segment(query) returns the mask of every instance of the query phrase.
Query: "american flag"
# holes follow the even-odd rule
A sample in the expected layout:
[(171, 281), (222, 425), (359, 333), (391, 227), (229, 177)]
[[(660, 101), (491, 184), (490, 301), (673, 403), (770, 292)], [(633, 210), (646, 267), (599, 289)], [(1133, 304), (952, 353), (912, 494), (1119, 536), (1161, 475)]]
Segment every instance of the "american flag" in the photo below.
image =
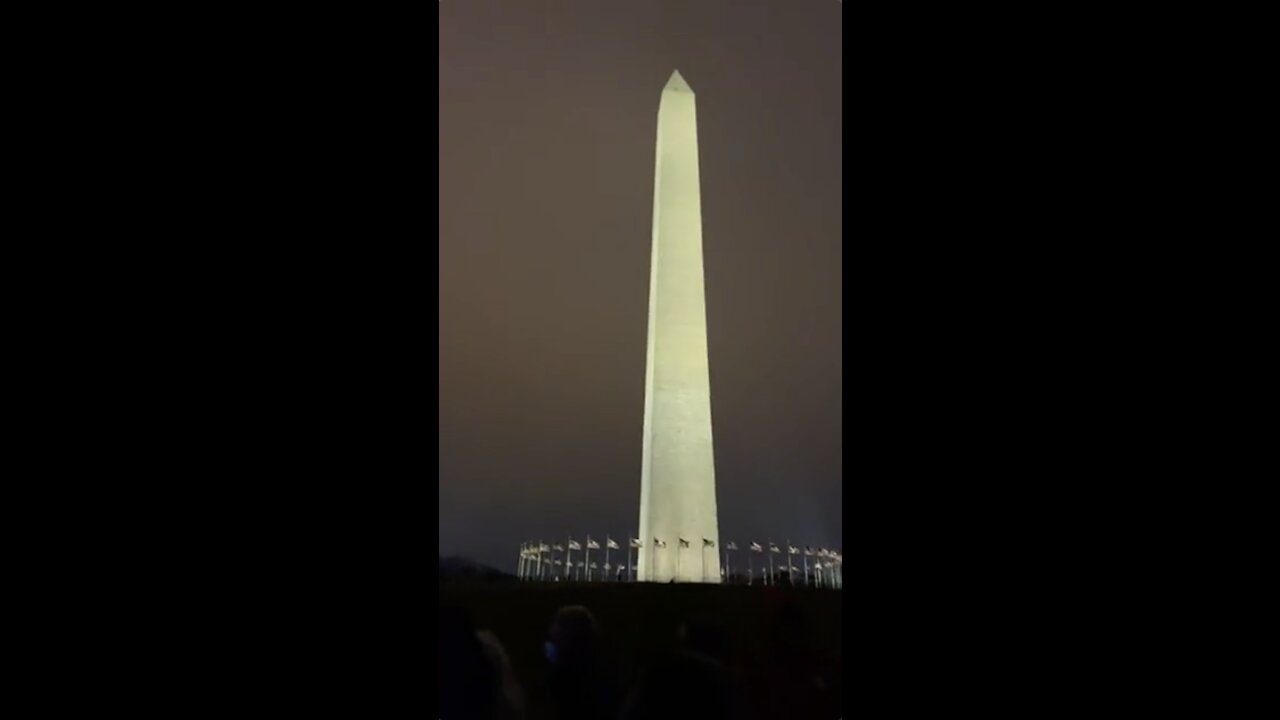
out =
[(630, 548), (642, 548), (644, 543), (638, 538), (632, 538), (630, 541)]
[(704, 538), (703, 541), (704, 547), (715, 547), (715, 542), (712, 540)]
[(570, 538), (568, 542), (568, 546), (570, 550), (581, 550), (581, 544), (571, 538)]
[(606, 542), (606, 546), (610, 549), (620, 549), (618, 544), (613, 540), (607, 536)]
[(690, 547), (690, 542), (682, 538), (678, 539), (681, 548), (686, 548)]
[(757, 552), (763, 552), (763, 547), (757, 542), (750, 542), (750, 550)]
[(596, 541), (591, 540), (588, 535), (587, 542), (587, 549), (600, 549), (600, 544)]
[(654, 545), (660, 548), (664, 548), (668, 545), (665, 542), (657, 538), (654, 538)]
[(728, 541), (725, 546), (726, 550), (732, 551), (736, 551), (739, 549), (734, 541)]

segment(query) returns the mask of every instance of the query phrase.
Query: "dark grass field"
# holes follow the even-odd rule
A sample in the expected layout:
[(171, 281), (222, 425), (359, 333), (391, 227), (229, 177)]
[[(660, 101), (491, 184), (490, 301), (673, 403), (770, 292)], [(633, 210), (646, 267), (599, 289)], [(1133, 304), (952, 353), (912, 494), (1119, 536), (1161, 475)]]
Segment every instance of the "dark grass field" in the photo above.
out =
[(544, 715), (537, 689), (544, 672), (543, 645), (551, 618), (557, 609), (566, 605), (583, 605), (596, 616), (622, 686), (629, 686), (645, 663), (673, 645), (676, 632), (682, 621), (712, 621), (725, 631), (735, 664), (764, 651), (763, 644), (774, 612), (788, 602), (800, 606), (808, 628), (808, 644), (823, 662), (838, 667), (842, 662), (842, 592), (801, 588), (742, 586), (635, 584), (534, 584), (511, 581), (490, 583), (472, 582), (441, 583), (438, 603), (463, 607), (471, 614), (478, 628), (491, 630), (504, 645), (520, 683), (529, 693), (531, 718)]

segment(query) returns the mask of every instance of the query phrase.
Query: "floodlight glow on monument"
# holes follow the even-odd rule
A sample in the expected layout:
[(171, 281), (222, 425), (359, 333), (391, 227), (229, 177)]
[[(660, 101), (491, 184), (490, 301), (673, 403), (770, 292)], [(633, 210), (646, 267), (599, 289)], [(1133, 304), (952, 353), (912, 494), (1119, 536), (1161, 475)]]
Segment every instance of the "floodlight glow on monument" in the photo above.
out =
[(662, 91), (658, 116), (645, 398), (639, 535), (643, 543), (636, 576), (640, 581), (721, 582), (711, 419), (695, 94), (676, 70)]

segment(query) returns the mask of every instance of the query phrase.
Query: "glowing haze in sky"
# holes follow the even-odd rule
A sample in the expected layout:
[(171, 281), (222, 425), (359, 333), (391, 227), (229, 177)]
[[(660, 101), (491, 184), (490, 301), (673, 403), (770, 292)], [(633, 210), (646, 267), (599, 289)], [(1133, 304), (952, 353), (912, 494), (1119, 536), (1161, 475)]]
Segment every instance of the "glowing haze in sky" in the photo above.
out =
[(657, 114), (662, 89), (675, 67), (696, 88), (708, 342), (720, 537), (743, 545), (752, 540), (842, 547), (842, 398), (842, 11), (839, 4), (801, 0), (524, 3), (499, 0), (440, 3), (439, 262), (439, 537), (441, 554), (465, 554), (512, 571), (519, 541), (583, 536), (623, 538), (636, 531), (639, 503)]

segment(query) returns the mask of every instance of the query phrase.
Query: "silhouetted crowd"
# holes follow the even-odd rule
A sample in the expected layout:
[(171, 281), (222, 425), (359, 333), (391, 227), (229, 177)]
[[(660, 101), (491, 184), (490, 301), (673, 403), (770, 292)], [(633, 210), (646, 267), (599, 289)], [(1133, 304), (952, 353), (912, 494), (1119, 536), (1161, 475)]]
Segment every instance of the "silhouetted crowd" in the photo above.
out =
[[(604, 632), (593, 615), (584, 606), (563, 606), (550, 620), (545, 639), (543, 673), (526, 689), (518, 680), (501, 642), (489, 631), (476, 628), (469, 614), (457, 607), (440, 607), (438, 659), (441, 720), (552, 718), (560, 720), (608, 720), (833, 719), (842, 717), (839, 668), (822, 660), (809, 645), (805, 618), (799, 606), (787, 603), (775, 608), (763, 638), (736, 648), (718, 623), (690, 620), (673, 629), (668, 648), (640, 671), (629, 688), (622, 687), (616, 669), (604, 649)], [(529, 712), (526, 690), (538, 694), (537, 712)]]

